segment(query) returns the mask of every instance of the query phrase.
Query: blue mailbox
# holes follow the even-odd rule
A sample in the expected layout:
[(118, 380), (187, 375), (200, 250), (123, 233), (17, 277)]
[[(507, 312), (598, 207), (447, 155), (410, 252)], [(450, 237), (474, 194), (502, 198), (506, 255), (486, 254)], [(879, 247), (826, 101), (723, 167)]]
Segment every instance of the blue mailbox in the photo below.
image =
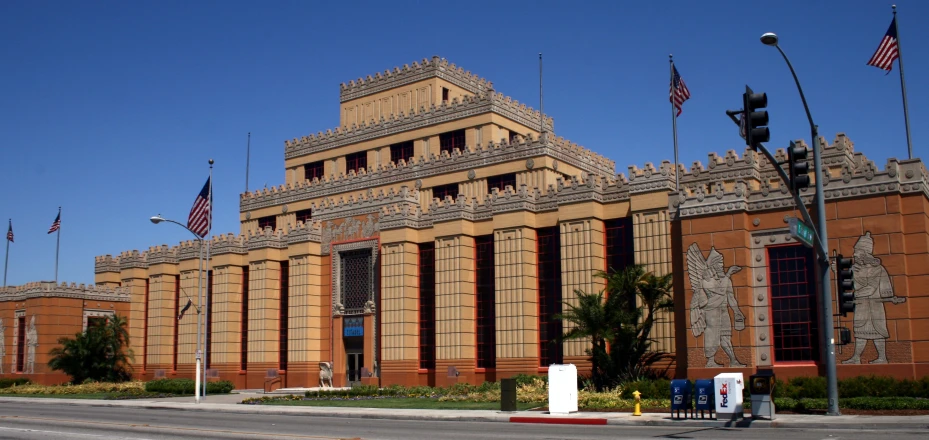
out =
[(686, 418), (688, 410), (692, 410), (693, 406), (692, 383), (687, 379), (676, 379), (671, 381), (671, 402), (672, 418), (675, 418), (675, 412), (677, 412), (677, 418), (680, 418), (680, 411), (684, 410), (684, 418)]
[(713, 413), (715, 410), (715, 400), (714, 379), (704, 379), (702, 380), (696, 380), (695, 385), (696, 405), (695, 410), (700, 412), (701, 419), (704, 417), (704, 411), (709, 411), (709, 417), (713, 419)]

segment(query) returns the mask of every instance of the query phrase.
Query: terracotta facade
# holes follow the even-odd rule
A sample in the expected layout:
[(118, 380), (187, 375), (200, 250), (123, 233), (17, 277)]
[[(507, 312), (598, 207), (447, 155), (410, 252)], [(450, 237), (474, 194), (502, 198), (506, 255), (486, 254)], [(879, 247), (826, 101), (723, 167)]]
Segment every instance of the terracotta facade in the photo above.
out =
[[(341, 85), (339, 128), (285, 142), (285, 184), (240, 195), (240, 232), (208, 238), (211, 256), (203, 280), (208, 377), (233, 380), (240, 389), (262, 388), (268, 377), (281, 377), (281, 387), (315, 387), (330, 376), (335, 387), (357, 383), (423, 385), (492, 381), (515, 374), (544, 374), (549, 363), (572, 363), (589, 370), (584, 341), (550, 342), (566, 325), (554, 319), (564, 303), (576, 304), (576, 290), (591, 292), (604, 289), (595, 271), (638, 263), (659, 274), (675, 273), (675, 311), (661, 317), (653, 332), (657, 349), (675, 353), (675, 362), (661, 366), (677, 376), (708, 377), (724, 371), (773, 366), (781, 376), (818, 374), (816, 343), (818, 308), (808, 267), (809, 251), (788, 237), (785, 215), (796, 215), (772, 168), (757, 153), (710, 155), (709, 167), (676, 168), (667, 161), (617, 174), (614, 162), (554, 135), (554, 120), (495, 91), (489, 82), (437, 57)], [(876, 373), (907, 377), (928, 375), (929, 297), (917, 288), (929, 271), (928, 175), (921, 161), (891, 161), (880, 171), (841, 134), (824, 151), (828, 228), (832, 248), (860, 262), (859, 310), (834, 324), (852, 329), (853, 341), (839, 352), (839, 375)], [(135, 372), (138, 377), (193, 377), (199, 304), (197, 241), (96, 257), (96, 289), (112, 289), (121, 299), (110, 308), (129, 317)], [(79, 322), (82, 309), (73, 307), (58, 314), (38, 314), (40, 341), (57, 322)], [(0, 295), (3, 322), (13, 322), (21, 309), (16, 288)], [(15, 329), (4, 323), (7, 366)], [(62, 381), (57, 375), (39, 376), (38, 381)], [(196, 306), (177, 316), (189, 299)]]

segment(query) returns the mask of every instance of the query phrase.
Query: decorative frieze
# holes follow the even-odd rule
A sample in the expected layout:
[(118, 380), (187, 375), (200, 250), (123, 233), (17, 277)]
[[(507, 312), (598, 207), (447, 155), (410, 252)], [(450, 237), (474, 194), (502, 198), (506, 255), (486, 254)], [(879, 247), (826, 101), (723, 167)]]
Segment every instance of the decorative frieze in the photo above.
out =
[(540, 138), (522, 138), (509, 142), (457, 149), (451, 154), (446, 153), (413, 159), (409, 162), (390, 163), (386, 166), (379, 165), (368, 170), (351, 171), (347, 174), (297, 182), (293, 185), (282, 185), (242, 194), (240, 198), (240, 211), (242, 212), (338, 194), (418, 180), (432, 176), (484, 167), (494, 164), (545, 156), (550, 156), (590, 173), (614, 179), (615, 163), (564, 139), (543, 134)]
[(72, 298), (93, 301), (106, 301), (129, 302), (129, 289), (120, 287), (112, 289), (100, 286), (61, 282), (59, 285), (53, 282), (33, 282), (18, 286), (12, 286), (0, 288), (0, 302), (15, 301), (22, 301), (35, 298)]

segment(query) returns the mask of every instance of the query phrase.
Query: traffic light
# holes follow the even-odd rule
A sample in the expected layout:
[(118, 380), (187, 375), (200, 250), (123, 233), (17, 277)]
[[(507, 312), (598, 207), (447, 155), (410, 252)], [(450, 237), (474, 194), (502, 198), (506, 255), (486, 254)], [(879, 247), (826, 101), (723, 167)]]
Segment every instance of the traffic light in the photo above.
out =
[(836, 256), (837, 291), (838, 293), (838, 309), (842, 316), (844, 316), (855, 311), (854, 294), (855, 287), (853, 278), (854, 274), (852, 269), (853, 261), (851, 258), (845, 258), (840, 254)]
[(792, 140), (787, 151), (789, 174), (789, 187), (795, 193), (801, 189), (810, 186), (809, 165), (806, 160), (808, 152), (804, 146), (798, 146)]
[(770, 138), (769, 130), (767, 126), (769, 121), (768, 112), (763, 108), (767, 107), (767, 99), (765, 93), (754, 93), (751, 88), (746, 85), (746, 91), (743, 95), (743, 110), (745, 113), (745, 121), (746, 145), (753, 149), (757, 149), (758, 143), (768, 142)]

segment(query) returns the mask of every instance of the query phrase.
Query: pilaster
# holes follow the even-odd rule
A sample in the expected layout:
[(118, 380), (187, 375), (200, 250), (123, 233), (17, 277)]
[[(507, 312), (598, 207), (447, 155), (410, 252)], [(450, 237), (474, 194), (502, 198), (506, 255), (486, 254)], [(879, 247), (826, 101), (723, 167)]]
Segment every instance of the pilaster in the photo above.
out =
[(537, 282), (535, 266), (536, 236), (534, 229), (522, 227), (494, 231), (496, 291), (495, 295), (497, 372), (517, 371), (522, 372), (536, 370), (538, 363), (538, 301)]

